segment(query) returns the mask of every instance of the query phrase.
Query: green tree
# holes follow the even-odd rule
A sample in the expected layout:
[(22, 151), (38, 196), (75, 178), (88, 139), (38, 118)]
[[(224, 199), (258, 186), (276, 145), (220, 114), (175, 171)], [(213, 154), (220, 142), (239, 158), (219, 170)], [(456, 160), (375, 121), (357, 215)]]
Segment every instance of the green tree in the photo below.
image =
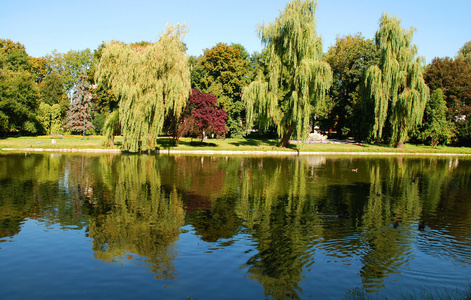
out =
[(471, 136), (470, 132), (471, 124), (471, 65), (459, 58), (454, 59), (448, 58), (437, 58), (433, 59), (431, 64), (428, 66), (424, 75), (425, 80), (431, 90), (442, 89), (448, 110), (446, 115), (448, 120), (453, 122), (456, 132), (457, 144), (467, 146), (471, 145)]
[(63, 53), (59, 53), (55, 50), (50, 54), (45, 56), (49, 73), (55, 73), (60, 75), (64, 85), (64, 89), (68, 92), (70, 97), (73, 93), (73, 88), (78, 81), (81, 74), (92, 66), (97, 62), (90, 49), (75, 51), (77, 50), (71, 50), (64, 54)]
[(219, 43), (211, 49), (204, 50), (204, 55), (201, 59), (201, 69), (195, 68), (195, 74), (203, 75), (199, 83), (204, 93), (211, 93), (218, 98), (218, 103), (228, 114), (228, 119), (226, 122), (229, 137), (240, 137), (243, 135), (242, 122), (244, 111), (244, 106), (241, 97), (242, 88), (248, 85), (249, 79), (247, 75), (248, 71), (248, 54), (243, 46), (239, 44), (228, 45), (223, 43)]
[(84, 136), (86, 132), (93, 127), (91, 115), (92, 97), (89, 86), (87, 82), (85, 73), (81, 73), (83, 74), (80, 76), (73, 95), (68, 113), (67, 120), (67, 127), (74, 132), (81, 132)]
[(333, 75), (333, 82), (329, 94), (333, 102), (333, 107), (329, 114), (330, 128), (334, 128), (337, 132), (339, 138), (343, 137), (347, 134), (350, 136), (360, 137), (361, 114), (359, 89), (363, 73), (370, 65), (379, 63), (375, 46), (372, 40), (366, 39), (359, 34), (355, 34), (337, 38), (335, 44), (329, 50), (325, 58), (331, 67)]
[[(119, 101), (118, 97), (114, 93), (110, 83), (107, 78), (103, 78), (99, 83), (95, 80), (95, 76), (97, 64), (93, 64), (87, 71), (88, 80), (93, 87), (94, 99), (94, 110), (96, 114), (102, 114), (106, 116), (114, 110), (118, 109), (119, 105)], [(100, 61), (103, 51), (106, 45), (107, 44), (103, 43), (93, 52), (93, 59), (98, 62)]]
[[(121, 43), (110, 43), (103, 50), (101, 59), (97, 67), (96, 78), (98, 83), (108, 79), (113, 90), (120, 99), (119, 110), (119, 119), (124, 140), (123, 148), (133, 152), (146, 149), (154, 149), (156, 139), (163, 127), (165, 116), (172, 115), (177, 120), (185, 105), (189, 96), (190, 86), (190, 73), (187, 62), (187, 57), (182, 39), (186, 31), (186, 26), (175, 26), (167, 25), (167, 30), (156, 43), (143, 47), (135, 47)], [(147, 144), (142, 143), (142, 139), (147, 139)]]
[(445, 144), (449, 142), (451, 138), (454, 134), (453, 129), (453, 123), (446, 119), (446, 114), (447, 110), (446, 103), (442, 89), (437, 89), (432, 92), (430, 100), (427, 104), (425, 111), (424, 116), (422, 131), (419, 136), (422, 141), (430, 143), (434, 147), (441, 143)]
[(462, 60), (466, 62), (469, 65), (471, 65), (471, 41), (467, 41), (460, 49), (457, 58)]
[(471, 118), (471, 65), (466, 64), (462, 59), (454, 59), (448, 58), (435, 58), (427, 68), (424, 77), (427, 84), (431, 90), (442, 89), (444, 94), (448, 109), (447, 118), (452, 121), (455, 121), (464, 115)]
[[(370, 66), (366, 71), (363, 83), (363, 116), (374, 116), (373, 125), (371, 135), (374, 140), (381, 140), (387, 137), (391, 145), (401, 149), (408, 138), (409, 132), (413, 131), (422, 121), (424, 110), (429, 97), (429, 89), (425, 83), (422, 73), (425, 60), (422, 56), (416, 58), (417, 48), (412, 42), (414, 29), (403, 30), (400, 25), (400, 20), (396, 17), (389, 17), (388, 14), (383, 14), (379, 21), (380, 27), (375, 36), (375, 43), (380, 53), (380, 61), (379, 65)], [(383, 134), (385, 126), (389, 130), (388, 134)]]
[(36, 114), (39, 103), (38, 101), (39, 93), (38, 87), (35, 83), (34, 78), (29, 71), (31, 68), (30, 58), (27, 54), (23, 44), (9, 40), (0, 39), (0, 134), (7, 134), (11, 132), (19, 132), (23, 134), (35, 134), (40, 128), (36, 118)]
[(112, 147), (114, 146), (114, 139), (116, 135), (119, 131), (120, 130), (119, 117), (119, 110), (115, 110), (109, 114), (106, 119), (104, 123), (102, 131), (106, 139), (104, 143), (106, 147), (107, 146)]
[(12, 71), (4, 67), (0, 69), (0, 134), (7, 134), (12, 131), (24, 134), (36, 134), (40, 128), (36, 116), (39, 103), (39, 89), (32, 76), (28, 71), (24, 70), (20, 67), (17, 71)]
[(277, 19), (272, 23), (258, 26), (258, 34), (266, 48), (267, 75), (259, 74), (256, 80), (243, 90), (243, 97), (247, 108), (247, 128), (251, 127), (256, 117), (262, 127), (266, 128), (271, 125), (276, 125), (278, 133), (282, 137), (280, 145), (286, 147), (293, 132), (295, 132), (297, 139), (303, 138), (313, 114), (313, 108), (324, 101), (326, 92), (330, 87), (332, 80), (332, 74), (330, 66), (322, 60), (322, 42), (316, 31), (315, 17), (316, 1), (312, 0), (301, 1), (297, 0), (288, 3)]
[(44, 102), (39, 103), (39, 109), (37, 117), (42, 127), (46, 134), (62, 134), (62, 112), (60, 104), (53, 104), (51, 105)]
[(0, 39), (0, 68), (4, 67), (10, 70), (14, 71), (18, 71), (19, 68), (22, 68), (24, 70), (29, 71), (31, 67), (30, 60), (25, 50), (25, 46), (18, 42), (16, 43), (8, 39)]
[(60, 115), (63, 120), (69, 107), (69, 100), (65, 92), (62, 80), (60, 76), (55, 73), (51, 73), (45, 77), (39, 85), (40, 95), (40, 101), (50, 106), (59, 105), (60, 109)]

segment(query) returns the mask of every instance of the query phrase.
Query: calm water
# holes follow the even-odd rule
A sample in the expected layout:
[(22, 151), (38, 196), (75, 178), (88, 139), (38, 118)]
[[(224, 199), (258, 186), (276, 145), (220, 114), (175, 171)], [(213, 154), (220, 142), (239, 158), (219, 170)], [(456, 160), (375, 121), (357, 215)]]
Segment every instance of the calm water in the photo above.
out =
[(441, 158), (384, 157), (370, 158), (300, 157), (276, 158), (127, 155), (7, 154), (0, 157), (0, 299), (188, 299), (350, 299), (360, 292), (374, 298), (443, 293), (465, 293), (471, 285), (471, 159), (451, 157)]

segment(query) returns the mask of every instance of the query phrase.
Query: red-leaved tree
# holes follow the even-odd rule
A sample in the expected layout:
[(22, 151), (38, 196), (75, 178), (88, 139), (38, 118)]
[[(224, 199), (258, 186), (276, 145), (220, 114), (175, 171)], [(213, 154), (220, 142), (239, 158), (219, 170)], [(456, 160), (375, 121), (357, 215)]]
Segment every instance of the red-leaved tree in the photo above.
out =
[(224, 135), (227, 131), (226, 125), (225, 123), (228, 117), (227, 113), (223, 109), (218, 107), (217, 102), (217, 97), (211, 94), (205, 94), (196, 89), (192, 89), (186, 108), (179, 120), (175, 136), (177, 140), (181, 137), (188, 134), (192, 135), (201, 136), (203, 141), (208, 135)]

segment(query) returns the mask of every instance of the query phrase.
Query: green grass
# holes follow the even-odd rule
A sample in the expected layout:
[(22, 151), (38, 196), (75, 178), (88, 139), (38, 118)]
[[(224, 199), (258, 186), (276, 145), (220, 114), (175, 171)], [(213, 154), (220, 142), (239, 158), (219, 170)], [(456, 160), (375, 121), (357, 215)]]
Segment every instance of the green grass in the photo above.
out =
[(71, 148), (80, 149), (112, 149), (109, 147), (104, 147), (103, 144), (104, 138), (100, 136), (84, 136), (86, 137), (78, 136), (38, 136), (36, 137), (12, 137), (8, 138), (0, 139), (0, 148), (38, 148), (61, 149), (67, 149)]
[[(371, 152), (414, 153), (440, 153), (463, 154), (471, 154), (471, 148), (461, 147), (446, 147), (442, 146), (434, 148), (429, 146), (422, 146), (406, 144), (403, 150), (380, 145), (375, 145), (363, 144), (363, 145), (339, 143), (332, 141), (328, 143), (292, 143), (286, 148), (282, 148), (278, 147), (277, 140), (271, 139), (210, 139), (203, 143), (196, 139), (186, 138), (181, 139), (178, 147), (173, 146), (172, 139), (168, 138), (159, 138), (157, 142), (159, 150), (171, 150), (192, 151), (199, 150), (204, 151), (208, 150), (221, 151), (259, 151), (300, 152)], [(115, 141), (116, 145), (112, 148), (103, 146), (104, 137), (98, 136), (38, 136), (36, 137), (13, 137), (0, 139), (0, 149), (5, 148), (32, 148), (65, 149), (118, 149), (122, 143), (122, 137), (116, 137)]]

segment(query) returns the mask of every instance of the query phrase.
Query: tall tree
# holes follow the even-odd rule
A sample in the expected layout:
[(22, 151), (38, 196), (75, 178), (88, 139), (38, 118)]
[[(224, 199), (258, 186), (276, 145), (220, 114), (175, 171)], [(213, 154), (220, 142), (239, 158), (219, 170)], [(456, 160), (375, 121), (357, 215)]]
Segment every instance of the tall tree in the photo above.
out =
[(31, 67), (30, 58), (27, 54), (23, 44), (9, 40), (0, 39), (0, 134), (7, 134), (11, 132), (18, 132), (22, 134), (36, 134), (40, 129), (40, 125), (36, 117), (39, 104), (39, 90), (34, 77), (30, 72)]
[(64, 54), (63, 53), (59, 53), (55, 50), (50, 54), (45, 56), (49, 73), (54, 73), (59, 74), (64, 84), (64, 88), (70, 96), (73, 94), (73, 86), (80, 80), (78, 80), (82, 73), (96, 63), (96, 59), (90, 49), (82, 50), (71, 50)]
[(36, 134), (40, 128), (36, 117), (39, 104), (39, 90), (34, 78), (28, 71), (24, 70), (20, 67), (16, 72), (5, 68), (0, 68), (0, 134), (7, 134), (12, 131), (24, 134)]
[(93, 128), (91, 114), (92, 101), (92, 97), (85, 73), (82, 73), (80, 76), (73, 95), (68, 113), (67, 126), (70, 129), (74, 132), (79, 132), (84, 135), (89, 129)]
[(26, 53), (24, 45), (18, 42), (15, 43), (11, 40), (0, 39), (0, 68), (4, 67), (10, 70), (14, 71), (18, 71), (19, 67), (26, 71), (29, 71), (31, 66), (30, 60), (27, 53)]
[(424, 77), (427, 84), (431, 90), (442, 89), (444, 94), (448, 109), (447, 116), (448, 119), (455, 122), (458, 119), (462, 119), (463, 116), (471, 117), (471, 65), (466, 64), (462, 59), (453, 59), (446, 57), (448, 58), (435, 58), (427, 68)]
[[(167, 30), (156, 43), (141, 47), (136, 47), (116, 42), (108, 44), (104, 49), (95, 75), (98, 83), (108, 80), (113, 90), (120, 99), (119, 110), (119, 119), (124, 139), (123, 148), (133, 152), (146, 149), (151, 150), (155, 148), (156, 137), (161, 133), (166, 115), (173, 115), (177, 120), (185, 105), (188, 98), (190, 87), (190, 74), (187, 62), (187, 57), (182, 39), (186, 32), (186, 26), (175, 26), (167, 25)], [(146, 144), (142, 142), (143, 138), (147, 140)]]
[[(94, 107), (95, 113), (99, 114), (103, 114), (107, 116), (119, 107), (119, 100), (113, 91), (109, 82), (106, 78), (102, 79), (99, 84), (97, 81), (96, 83), (95, 76), (97, 64), (94, 64), (87, 70), (88, 80), (94, 88), (93, 87), (94, 96)], [(103, 51), (106, 46), (106, 43), (102, 43), (93, 53), (94, 60), (98, 62), (100, 61)]]
[(63, 112), (67, 111), (69, 103), (67, 96), (64, 91), (63, 83), (61, 77), (55, 73), (51, 73), (45, 77), (42, 81), (39, 86), (40, 92), (40, 101), (50, 105), (59, 104)]
[(333, 107), (329, 114), (330, 128), (334, 128), (337, 132), (339, 138), (343, 137), (348, 134), (350, 136), (360, 137), (361, 113), (359, 97), (360, 99), (359, 91), (361, 80), (364, 70), (373, 64), (378, 64), (378, 58), (375, 46), (372, 40), (366, 39), (359, 34), (337, 38), (335, 44), (329, 50), (325, 58), (331, 67), (333, 74), (333, 82), (329, 94), (333, 102)]
[(312, 117), (313, 107), (323, 102), (327, 91), (330, 87), (332, 80), (332, 74), (330, 66), (322, 60), (322, 44), (321, 37), (317, 36), (315, 18), (315, 11), (317, 3), (315, 0), (296, 0), (289, 2), (274, 22), (258, 26), (258, 34), (266, 48), (266, 60), (268, 73), (265, 77), (261, 72), (256, 80), (243, 90), (243, 97), (247, 108), (247, 128), (251, 127), (256, 117), (262, 127), (267, 127), (273, 124), (278, 128), (278, 134), (282, 137), (280, 145), (286, 147), (293, 132), (295, 132), (298, 139), (303, 138)]
[[(202, 78), (200, 80), (200, 85), (204, 93), (211, 93), (218, 98), (218, 103), (228, 114), (227, 126), (228, 128), (228, 134), (232, 137), (243, 136), (242, 122), (244, 106), (241, 100), (241, 96), (242, 88), (248, 85), (249, 81), (248, 75), (248, 54), (243, 46), (239, 44), (228, 45), (223, 43), (219, 43), (211, 49), (204, 50), (204, 55), (201, 59)], [(195, 71), (199, 71), (196, 67)]]
[(446, 115), (447, 109), (443, 91), (439, 88), (431, 93), (430, 101), (427, 103), (424, 115), (424, 118), (419, 138), (434, 147), (441, 143), (445, 144), (449, 143), (454, 134), (453, 129), (453, 123), (449, 120), (446, 119)]
[(389, 17), (388, 14), (383, 14), (379, 21), (380, 27), (375, 36), (375, 43), (380, 53), (380, 64), (369, 67), (366, 72), (363, 83), (363, 111), (365, 116), (374, 115), (373, 127), (371, 132), (373, 140), (380, 140), (384, 138), (383, 130), (386, 126), (390, 131), (387, 136), (391, 145), (401, 149), (408, 138), (409, 132), (413, 130), (421, 123), (425, 107), (429, 97), (429, 89), (425, 83), (422, 73), (425, 62), (423, 57), (415, 57), (417, 53), (417, 47), (412, 42), (414, 29), (403, 30), (400, 25), (400, 20), (396, 17)]
[(38, 120), (42, 126), (42, 128), (46, 134), (60, 134), (63, 132), (62, 127), (62, 122), (63, 118), (61, 108), (59, 104), (53, 104), (51, 105), (44, 102), (41, 102), (39, 105), (38, 115), (37, 116)]

